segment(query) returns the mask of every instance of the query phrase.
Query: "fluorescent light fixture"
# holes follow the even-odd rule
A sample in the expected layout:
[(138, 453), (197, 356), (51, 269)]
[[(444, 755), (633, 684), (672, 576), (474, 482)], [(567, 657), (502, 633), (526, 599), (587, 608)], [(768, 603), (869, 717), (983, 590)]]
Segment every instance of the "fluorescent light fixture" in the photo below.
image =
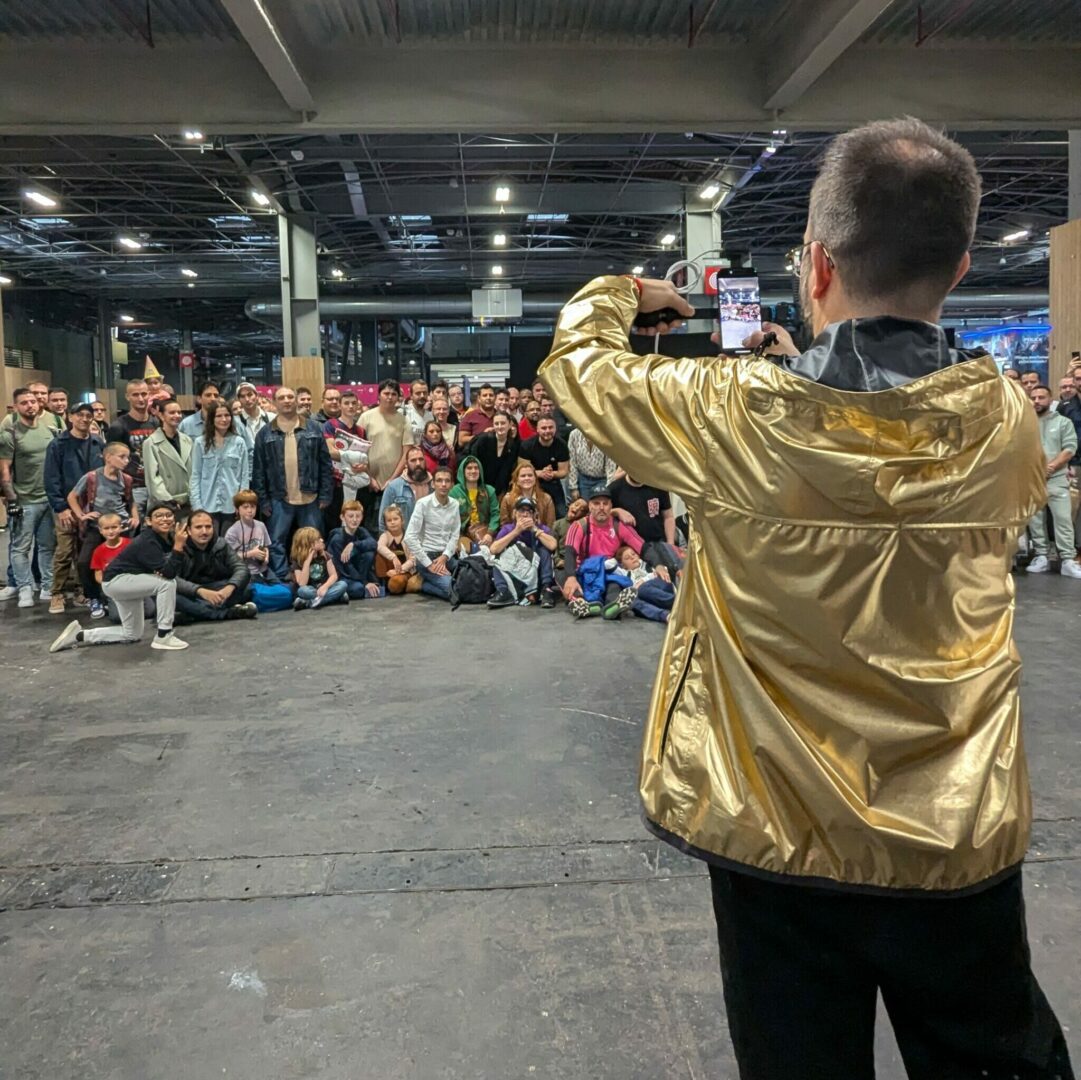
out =
[(1003, 242), (1009, 242), (1018, 241), (1027, 238), (1030, 234), (1030, 230), (1026, 229), (1022, 229), (1003, 236)]
[(256, 189), (251, 189), (251, 197), (256, 204), (260, 206), (265, 207), (270, 205), (270, 200), (268, 196), (262, 192)]
[(188, 141), (202, 141), (204, 138), (204, 134), (197, 129), (187, 129), (183, 131), (183, 138)]
[(119, 321), (126, 323), (130, 323), (134, 321), (134, 316), (127, 314), (119, 314)]
[(770, 156), (776, 153), (778, 148), (774, 143), (770, 143), (763, 149), (762, 153), (767, 156)]
[(331, 269), (331, 274), (335, 279), (340, 279), (344, 277), (344, 272), (341, 268), (335, 267)]
[(58, 207), (58, 201), (41, 191), (33, 188), (29, 188), (24, 190), (23, 194), (27, 199), (44, 208), (51, 209)]
[(498, 185), (495, 189), (495, 202), (505, 203), (510, 200), (510, 190), (509, 186), (503, 185)]
[(195, 288), (195, 283), (193, 282), (189, 282), (187, 287), (190, 288)]
[(500, 232), (493, 235), (493, 245), (496, 247), (505, 247), (507, 244), (507, 234)]
[(784, 136), (788, 133), (786, 129), (773, 129), (771, 133), (775, 136)]
[(139, 241), (127, 236), (120, 236), (117, 241), (123, 246), (131, 250), (141, 250), (143, 246)]
[(661, 246), (668, 247), (675, 243), (676, 239), (676, 235), (672, 233), (665, 233), (660, 239)]
[(635, 275), (639, 275), (643, 273), (645, 268), (641, 264), (633, 267), (631, 272)]
[(491, 268), (491, 276), (503, 276), (503, 267), (500, 265), (493, 265)]
[(198, 278), (198, 273), (192, 269), (185, 267), (180, 271), (183, 276), (190, 278)]
[(699, 199), (708, 200), (713, 198), (720, 192), (720, 187), (718, 183), (711, 182), (703, 187), (698, 193)]
[(0, 275), (0, 286), (7, 286), (13, 283), (11, 278), (5, 275)]

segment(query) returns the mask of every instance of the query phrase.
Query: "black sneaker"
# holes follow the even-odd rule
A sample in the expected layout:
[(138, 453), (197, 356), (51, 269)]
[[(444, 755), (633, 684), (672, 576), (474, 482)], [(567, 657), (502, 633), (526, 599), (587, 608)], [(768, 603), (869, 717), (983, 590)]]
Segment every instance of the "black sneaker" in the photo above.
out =
[(500, 608), (510, 606), (514, 606), (517, 602), (513, 596), (506, 590), (498, 590), (487, 602), (487, 606), (491, 608)]
[(257, 617), (258, 611), (256, 605), (252, 602), (246, 602), (227, 609), (226, 618), (231, 620), (240, 619), (253, 619)]
[(300, 597), (296, 597), (293, 602), (293, 610), (298, 611), (307, 609), (309, 605), (308, 601)]
[(541, 591), (540, 598), (540, 607), (547, 609), (555, 607), (557, 591), (552, 587), (547, 587)]

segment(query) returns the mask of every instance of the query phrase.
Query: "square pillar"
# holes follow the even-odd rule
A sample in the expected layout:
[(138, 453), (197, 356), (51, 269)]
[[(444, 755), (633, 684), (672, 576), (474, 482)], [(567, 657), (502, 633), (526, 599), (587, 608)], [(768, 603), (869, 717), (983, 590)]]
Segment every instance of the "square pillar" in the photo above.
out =
[(313, 221), (301, 215), (279, 215), (279, 249), (282, 301), (283, 355), (320, 357), (321, 350), (316, 239)]

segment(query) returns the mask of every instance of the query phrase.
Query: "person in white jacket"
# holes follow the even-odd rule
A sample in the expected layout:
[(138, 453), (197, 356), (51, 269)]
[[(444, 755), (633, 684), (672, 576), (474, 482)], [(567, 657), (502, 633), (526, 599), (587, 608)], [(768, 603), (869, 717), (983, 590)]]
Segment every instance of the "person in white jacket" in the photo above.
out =
[(168, 505), (183, 513), (188, 508), (193, 442), (191, 438), (178, 430), (183, 413), (179, 404), (174, 398), (159, 404), (161, 427), (142, 443), (142, 455), (149, 506)]
[(235, 518), (233, 499), (236, 494), (250, 485), (251, 463), (246, 440), (236, 432), (233, 423), (233, 415), (228, 405), (223, 401), (217, 404), (209, 415), (205, 435), (194, 442), (191, 461), (190, 502), (192, 510), (204, 510), (211, 514), (220, 536)]

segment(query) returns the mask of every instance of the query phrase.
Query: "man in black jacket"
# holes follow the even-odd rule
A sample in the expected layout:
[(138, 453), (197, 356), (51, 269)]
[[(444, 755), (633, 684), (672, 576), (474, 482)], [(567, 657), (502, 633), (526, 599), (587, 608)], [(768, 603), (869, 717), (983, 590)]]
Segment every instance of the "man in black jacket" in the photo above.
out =
[(256, 618), (257, 610), (254, 603), (245, 602), (250, 575), (241, 557), (223, 538), (215, 536), (214, 520), (209, 512), (197, 509), (188, 520), (189, 536), (181, 553), (181, 565), (177, 575), (176, 606), (184, 622), (215, 621), (226, 619)]
[(188, 648), (188, 644), (175, 636), (173, 626), (177, 589), (176, 577), (182, 565), (182, 555), (189, 534), (183, 523), (175, 524), (172, 508), (162, 505), (151, 510), (147, 527), (108, 564), (103, 575), (103, 593), (116, 603), (122, 625), (83, 630), (79, 622), (74, 619), (52, 643), (50, 653), (85, 645), (139, 642), (144, 628), (144, 598), (153, 597), (156, 608), (157, 634), (150, 646), (155, 650), (176, 651)]

